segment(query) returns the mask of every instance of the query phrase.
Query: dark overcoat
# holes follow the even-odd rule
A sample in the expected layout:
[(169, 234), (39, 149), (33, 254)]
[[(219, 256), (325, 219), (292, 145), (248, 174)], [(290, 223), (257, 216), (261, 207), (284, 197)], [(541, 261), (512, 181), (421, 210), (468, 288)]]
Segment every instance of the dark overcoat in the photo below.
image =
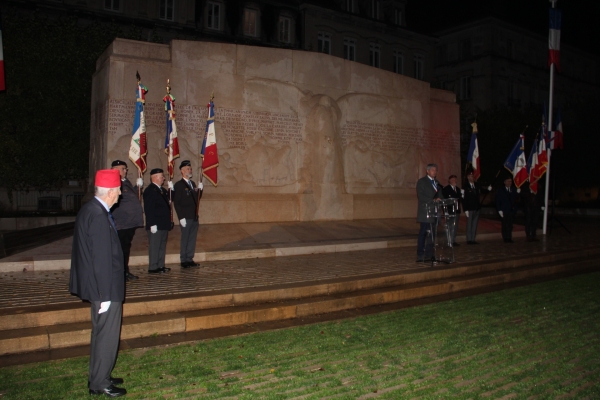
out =
[[(173, 203), (179, 219), (185, 218), (189, 219), (193, 219), (196, 217), (197, 211), (198, 191), (191, 189), (187, 182), (183, 179), (182, 179), (174, 184)], [(195, 189), (197, 186), (191, 181)]]
[(106, 302), (104, 301), (123, 302), (125, 295), (124, 268), (124, 261), (122, 249), (116, 229), (112, 224), (108, 212), (102, 203), (95, 197), (81, 208), (76, 218), (73, 238), (69, 291), (84, 300)]
[(439, 181), (435, 180), (437, 187), (437, 191), (433, 186), (428, 176), (418, 179), (416, 187), (418, 203), (417, 222), (424, 223), (430, 223), (435, 221), (431, 218), (427, 219), (427, 209), (426, 205), (431, 202), (436, 198), (444, 198), (442, 191), (443, 186), (441, 185)]
[(144, 211), (146, 218), (146, 230), (150, 230), (152, 226), (156, 225), (158, 230), (164, 230), (169, 231), (171, 228), (171, 209), (169, 204), (169, 200), (167, 192), (164, 188), (160, 187), (153, 183), (152, 183), (143, 191)]
[(128, 179), (122, 179), (121, 184), (121, 195), (119, 201), (113, 206), (111, 210), (117, 226), (117, 230), (136, 228), (143, 226), (143, 211), (140, 200), (138, 198), (138, 191), (131, 183)]

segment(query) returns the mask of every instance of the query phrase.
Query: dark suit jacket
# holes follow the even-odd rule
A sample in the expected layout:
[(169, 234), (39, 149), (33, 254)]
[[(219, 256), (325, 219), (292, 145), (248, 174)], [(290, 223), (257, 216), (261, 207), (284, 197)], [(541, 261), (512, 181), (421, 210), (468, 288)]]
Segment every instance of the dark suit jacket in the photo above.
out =
[(463, 200), (462, 205), (464, 211), (477, 211), (481, 209), (481, 199), (480, 201), (482, 191), (481, 186), (476, 182), (474, 182), (474, 188), (471, 188), (471, 184), (467, 181), (464, 187), (464, 191), (465, 191)]
[(69, 291), (84, 300), (93, 301), (106, 301), (123, 302), (125, 295), (124, 268), (124, 260), (121, 245), (115, 227), (111, 224), (109, 215), (103, 205), (95, 197), (81, 208), (76, 218), (73, 238)]
[(159, 188), (156, 184), (152, 183), (143, 191), (144, 209), (146, 217), (146, 230), (150, 230), (152, 226), (156, 225), (158, 230), (171, 230), (171, 210), (167, 191), (161, 187)]
[(505, 186), (499, 187), (496, 192), (496, 205), (497, 211), (501, 211), (504, 213), (510, 213), (515, 214), (517, 210), (517, 192), (515, 187), (511, 187), (511, 192), (507, 191)]
[(127, 178), (121, 181), (121, 195), (118, 202), (113, 206), (111, 210), (117, 226), (117, 230), (135, 228), (143, 226), (143, 212), (142, 207), (137, 195), (138, 191)]
[(448, 211), (452, 214), (452, 215), (461, 213), (460, 209), (462, 202), (462, 198), (461, 189), (457, 186), (456, 185), (454, 190), (451, 185), (447, 185), (449, 186), (444, 187), (442, 191), (444, 198), (454, 198), (458, 199), (458, 209), (456, 210), (453, 209)]
[(418, 203), (417, 222), (424, 223), (429, 223), (434, 221), (427, 218), (427, 212), (426, 205), (431, 202), (436, 198), (444, 198), (442, 191), (443, 186), (436, 179), (437, 191), (434, 188), (428, 176), (418, 179), (416, 187)]
[[(196, 190), (192, 190), (188, 184), (184, 179), (182, 179), (174, 184), (173, 203), (179, 219), (185, 218), (190, 219), (195, 219), (197, 210), (198, 193)], [(197, 188), (196, 184), (192, 181), (194, 188)]]

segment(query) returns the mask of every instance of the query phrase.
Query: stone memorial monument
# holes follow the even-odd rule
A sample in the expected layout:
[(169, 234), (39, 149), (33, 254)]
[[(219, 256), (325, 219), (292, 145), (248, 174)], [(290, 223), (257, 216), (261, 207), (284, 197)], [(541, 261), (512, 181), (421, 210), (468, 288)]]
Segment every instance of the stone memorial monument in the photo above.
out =
[[(136, 99), (136, 70), (147, 88), (145, 111), (148, 146), (147, 169), (159, 167), (166, 170), (164, 93), (166, 80), (170, 79), (173, 95), (176, 99), (177, 127), (181, 159), (191, 159), (197, 181), (201, 162), (199, 152), (204, 135), (208, 101), (214, 92), (216, 134), (219, 158), (218, 187), (206, 182), (200, 208), (200, 223), (333, 220), (411, 217), (417, 215), (415, 183), (425, 172), (426, 163), (438, 163), (440, 181), (450, 174), (460, 175), (459, 132), (459, 109), (453, 93), (430, 88), (429, 83), (320, 53), (207, 42), (174, 40), (168, 45), (116, 39), (98, 60), (93, 80), (90, 161), (91, 186), (96, 170), (108, 167), (113, 159), (127, 160)], [(137, 169), (130, 161), (130, 178), (136, 179)], [(147, 171), (143, 178), (148, 185), (150, 177)], [(181, 179), (176, 170), (174, 180)]]

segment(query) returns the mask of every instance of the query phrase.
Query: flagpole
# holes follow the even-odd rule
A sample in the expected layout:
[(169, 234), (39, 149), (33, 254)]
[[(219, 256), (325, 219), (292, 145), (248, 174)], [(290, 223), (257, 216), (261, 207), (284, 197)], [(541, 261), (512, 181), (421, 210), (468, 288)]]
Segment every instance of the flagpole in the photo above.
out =
[[(546, 150), (548, 161), (546, 171), (546, 173), (544, 203), (543, 229), (542, 233), (545, 235), (547, 233), (548, 205), (549, 194), (550, 178), (551, 150), (549, 145)], [(554, 81), (554, 75), (555, 67), (554, 63), (551, 63), (550, 68), (550, 76), (549, 99), (549, 108), (548, 125), (547, 132), (551, 131), (553, 126), (553, 103)], [(549, 0), (552, 4), (552, 8), (556, 8), (556, 0)]]

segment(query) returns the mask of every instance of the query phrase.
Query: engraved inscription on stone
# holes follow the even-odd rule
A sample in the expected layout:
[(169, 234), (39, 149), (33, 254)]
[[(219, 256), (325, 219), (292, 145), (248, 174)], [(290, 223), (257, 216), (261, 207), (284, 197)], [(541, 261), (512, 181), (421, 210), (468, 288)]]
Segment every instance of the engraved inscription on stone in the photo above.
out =
[(275, 140), (282, 145), (286, 145), (294, 142), (298, 143), (302, 141), (301, 129), (302, 125), (297, 116), (290, 114), (286, 114), (267, 112), (258, 112), (245, 110), (223, 109), (219, 109), (215, 111), (216, 117), (220, 123), (220, 128), (226, 139), (228, 148), (233, 148), (248, 149), (248, 140), (253, 138), (258, 135)]

